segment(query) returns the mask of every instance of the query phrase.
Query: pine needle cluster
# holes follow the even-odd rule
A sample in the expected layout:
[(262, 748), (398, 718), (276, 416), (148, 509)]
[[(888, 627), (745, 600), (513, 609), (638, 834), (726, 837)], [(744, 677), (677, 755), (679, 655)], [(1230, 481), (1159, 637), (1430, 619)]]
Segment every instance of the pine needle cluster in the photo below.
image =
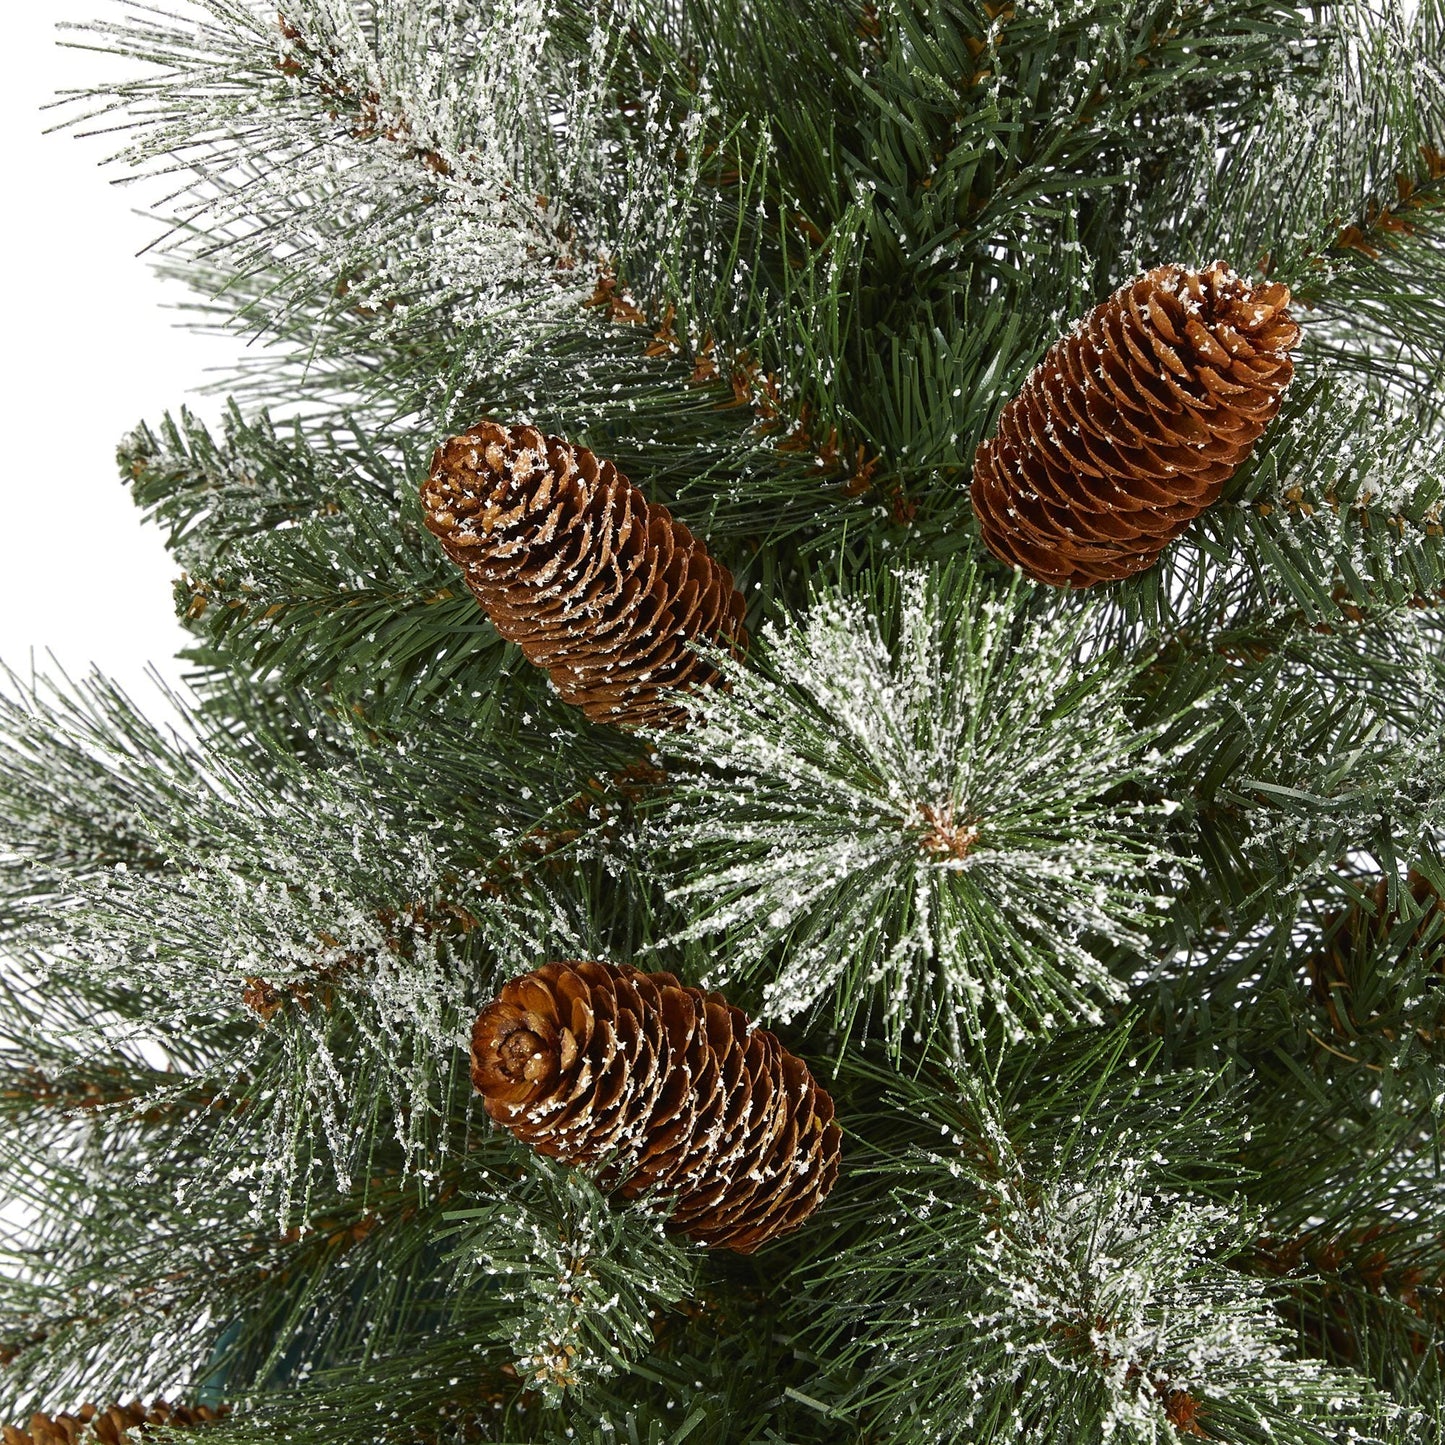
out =
[[(664, 746), (692, 766), (675, 784), (652, 836), (679, 879), (670, 896), (691, 916), (682, 939), (729, 938), (710, 981), (723, 988), (763, 982), (766, 1017), (789, 1020), (831, 997), (832, 1017), (845, 1027), (868, 1017), (895, 1044), (939, 1033), (955, 1052), (996, 1025), (1013, 1038), (1076, 1018), (1101, 1022), (1103, 1005), (1126, 995), (1106, 962), (1114, 950), (1133, 958), (1145, 945), (1151, 915), (1165, 902), (1160, 822), (1180, 805), (1166, 795), (1170, 758), (1154, 745), (1175, 718), (1136, 728), (1125, 705), (1140, 668), (1100, 649), (1096, 613), (1084, 607), (1068, 618), (1040, 616), (1023, 587), (991, 593), (975, 575), (952, 569), (881, 574), (862, 595), (817, 594), (805, 616), (766, 630), (750, 663), (723, 662), (729, 686), (698, 696), (692, 730)], [(1169, 745), (1179, 754), (1199, 745), (1199, 728), (1180, 727)]]
[[(1301, 1354), (1275, 1308), (1271, 1283), (1247, 1268), (1262, 1218), (1246, 1206), (1225, 1166), (1240, 1127), (1236, 1102), (1219, 1096), (1207, 1075), (1151, 1077), (1137, 1058), (1125, 1059), (1124, 1030), (1069, 1051), (1022, 1050), (995, 1091), (963, 1075), (905, 1086), (892, 1101), (902, 1117), (932, 1126), (933, 1141), (914, 1139), (902, 1163), (877, 1161), (890, 1190), (867, 1246), (827, 1261), (816, 1284), (821, 1298), (847, 1300), (842, 1312), (856, 1323), (845, 1348), (861, 1363), (861, 1389), (877, 1412), (885, 1440), (973, 1431), (981, 1438), (1051, 1441), (1090, 1439), (1166, 1444), (1182, 1438), (1249, 1439), (1257, 1434), (1297, 1442), (1377, 1438), (1355, 1431), (1383, 1417), (1365, 1382)], [(946, 1372), (927, 1369), (938, 1358), (951, 1361)]]

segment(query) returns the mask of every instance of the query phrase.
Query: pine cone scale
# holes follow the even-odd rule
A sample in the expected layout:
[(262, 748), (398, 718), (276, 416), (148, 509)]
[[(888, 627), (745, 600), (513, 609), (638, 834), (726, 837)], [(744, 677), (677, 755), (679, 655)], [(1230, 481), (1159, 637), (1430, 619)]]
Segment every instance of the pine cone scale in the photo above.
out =
[[(668, 1225), (702, 1243), (748, 1252), (800, 1223), (819, 1205), (836, 1173), (841, 1138), (829, 1100), (803, 1064), (721, 998), (681, 984), (674, 976), (594, 962), (551, 964), (507, 985), (475, 1022), (471, 1071), (491, 1117), (539, 1152), (582, 1166), (608, 1160), (607, 1177), (619, 1179), (622, 1197), (670, 1195), (674, 1208)], [(537, 1046), (550, 1057), (541, 1068), (531, 1058)]]
[(1185, 327), (1185, 341), (1200, 360), (1195, 372), (1202, 389), (1215, 396), (1225, 387), (1236, 388), (1236, 394), (1247, 394), (1251, 388), (1229, 374), (1234, 365), (1234, 356), (1215, 336), (1194, 317), (1189, 317)]
[(1081, 385), (1089, 386), (1091, 379), (1097, 380), (1103, 393), (1099, 405), (1109, 405), (1116, 411), (1120, 424), (1131, 428), (1134, 438), (1146, 433), (1153, 412), (1133, 383), (1132, 375), (1120, 356), (1121, 343), (1098, 318), (1094, 318), (1074, 339), (1080, 353)]
[[(780, 1207), (770, 1207), (763, 1186), (764, 1169), (753, 1170), (760, 1183), (753, 1199), (741, 1201), (739, 1207), (729, 1211), (718, 1240), (727, 1247), (746, 1250), (753, 1242), (757, 1230), (776, 1219), (784, 1230), (795, 1227), (809, 1216), (830, 1191), (837, 1178), (837, 1160), (835, 1156), (815, 1171), (800, 1176)], [(832, 1119), (830, 1102), (826, 1109), (820, 1109), (811, 1118), (820, 1138)], [(794, 1148), (811, 1158), (816, 1156), (813, 1139), (794, 1141)]]

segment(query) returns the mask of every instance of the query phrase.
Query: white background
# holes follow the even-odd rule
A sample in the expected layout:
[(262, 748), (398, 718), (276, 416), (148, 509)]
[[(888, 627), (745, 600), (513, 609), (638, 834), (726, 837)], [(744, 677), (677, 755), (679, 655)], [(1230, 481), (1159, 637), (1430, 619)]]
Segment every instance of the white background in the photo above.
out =
[(115, 443), (142, 419), (155, 422), (184, 403), (214, 421), (222, 402), (193, 393), (242, 352), (243, 340), (196, 335), (177, 326), (185, 288), (156, 280), (140, 252), (159, 235), (159, 224), (135, 213), (162, 195), (160, 184), (115, 185), (124, 169), (100, 164), (121, 144), (116, 136), (77, 139), (73, 131), (43, 134), (67, 112), (41, 111), (60, 89), (83, 87), (135, 67), (57, 45), (57, 22), (121, 17), (119, 0), (38, 0), (6, 8), (6, 84), (0, 88), (0, 134), (5, 137), (4, 204), (0, 236), (4, 375), (0, 387), (0, 660), (23, 673), (49, 649), (73, 676), (95, 664), (144, 698), (147, 662), (172, 679), (181, 673), (172, 656), (185, 640), (172, 611), (171, 584), (177, 572), (154, 528), (143, 523), (115, 469)]

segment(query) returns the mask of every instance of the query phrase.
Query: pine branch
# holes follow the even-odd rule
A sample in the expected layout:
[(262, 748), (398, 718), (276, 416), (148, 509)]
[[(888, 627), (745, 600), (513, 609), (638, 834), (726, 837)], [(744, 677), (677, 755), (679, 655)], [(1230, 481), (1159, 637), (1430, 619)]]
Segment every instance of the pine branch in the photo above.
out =
[(1234, 684), (1204, 703), (1215, 726), (1200, 746), (1183, 754), (1171, 780), (1171, 793), (1183, 806), (1177, 817), (1181, 846), (1197, 849), (1202, 865), (1196, 884), (1176, 894), (1176, 922), (1187, 929), (1180, 943), (1212, 950), (1209, 931), (1221, 927), (1237, 942), (1283, 901), (1333, 869), (1337, 859), (1357, 849), (1385, 858), (1412, 856), (1440, 827), (1440, 784), (1437, 754), (1441, 720), (1438, 676), (1402, 666), (1398, 674), (1397, 723), (1364, 696), (1380, 687), (1377, 659), (1344, 650), (1325, 657), (1327, 666), (1316, 671), (1313, 648), (1298, 660), (1269, 656), (1233, 677), (1184, 654), (1162, 668), (1158, 706), (1177, 708), (1226, 679)]
[(391, 0), (375, 8), (297, 0), (279, 18), (236, 0), (209, 0), (195, 21), (137, 8), (135, 19), (84, 28), (79, 44), (147, 62), (153, 70), (91, 97), (79, 124), (100, 119), (136, 134), (121, 155), (133, 173), (173, 174), (170, 253), (207, 261), (223, 255), (231, 272), (245, 277), (284, 259), (282, 309), (340, 286), (349, 305), (382, 303), (379, 319), (415, 308), (447, 315), (454, 326), (472, 325), (524, 298), (541, 307), (575, 305), (577, 281), (569, 275), (586, 249), (565, 211), (596, 143), (596, 117), (608, 88), (608, 63), (581, 65), (589, 32), (585, 7), (570, 7), (569, 22), (548, 33), (528, 7), (426, 18), (412, 0)]
[[(11, 811), (36, 839), (18, 850), (20, 896), (9, 899), (15, 948), (30, 951), (45, 975), (87, 998), (125, 1000), (131, 1029), (203, 1041), (207, 1087), (247, 1102), (249, 1130), (216, 1151), (208, 1166), (218, 1177), (239, 1168), (263, 1197), (288, 1200), (325, 1158), (343, 1180), (362, 1169), (376, 1138), (394, 1130), (417, 1164), (447, 1149), (449, 1101), (460, 1086), (453, 1053), (469, 1003), (488, 987), (481, 959), (512, 972), (533, 953), (538, 927), (566, 932), (565, 911), (523, 889), (500, 889), (488, 870), (529, 827), (507, 821), (506, 784), (481, 789), (476, 809), (431, 814), (405, 763), (362, 770), (315, 770), (275, 752), (264, 770), (217, 730), (172, 740), (144, 721), (123, 697), (97, 683), (77, 696), (27, 700), (38, 726), (71, 743), (69, 771), (9, 743), (0, 773), (0, 795), (18, 799)], [(79, 815), (91, 795), (125, 786), (135, 777), (129, 815), (160, 867), (109, 866), (88, 847), (75, 862), (49, 844), (48, 817)], [(297, 986), (295, 1005), (266, 1023), (246, 1001), (262, 988)], [(80, 1013), (66, 1028), (72, 1050), (104, 1037), (108, 1024)], [(485, 817), (492, 836), (474, 831)]]
[[(406, 474), (418, 466), (415, 458), (387, 456), (358, 434), (333, 433), (319, 449), (298, 435), (283, 443), (265, 417), (248, 425), (233, 409), (220, 445), (192, 418), (166, 423), (159, 438), (144, 427), (127, 440), (120, 456), (138, 502), (167, 527), (168, 545), (188, 571), (178, 590), (178, 609), (206, 642), (194, 659), (298, 687), (382, 725), (456, 684), (459, 673), (484, 697), (494, 694), (503, 663), (500, 640), (463, 592), (421, 526)], [(397, 509), (404, 509), (408, 521), (398, 537)]]
[[(520, 1184), (482, 1208), (455, 1212), (454, 1256), (471, 1278), (489, 1281), (507, 1307), (508, 1327), (518, 1378), (553, 1406), (569, 1391), (585, 1390), (593, 1379), (606, 1379), (652, 1348), (659, 1311), (693, 1293), (697, 1258), (662, 1235), (663, 1221), (637, 1209), (613, 1210), (595, 1186), (579, 1173), (533, 1157)], [(649, 1285), (645, 1294), (636, 1293), (636, 1279), (645, 1272)]]
[[(1270, 5), (1092, 7), (1068, 17), (1003, 16), (999, 8), (904, 3), (856, 16), (844, 7), (766, 7), (766, 24), (749, 24), (749, 7), (685, 6), (663, 37), (642, 30), (640, 68), (683, 116), (702, 115), (709, 135), (711, 188), (667, 227), (665, 251), (618, 252), (636, 294), (677, 305), (681, 329), (745, 345), (761, 359), (815, 437), (832, 435), (870, 461), (850, 492), (882, 503), (869, 518), (916, 524), (929, 538), (959, 523), (961, 492), (954, 489), (995, 411), (1053, 335), (1100, 285), (1139, 262), (1121, 258), (1117, 237), (1131, 197), (1171, 187), (1159, 178), (1193, 151), (1153, 122), (1156, 114), (1209, 110), (1227, 131), (1248, 126), (1259, 78), (1280, 71), (1300, 18)], [(699, 240), (728, 235), (729, 247), (704, 275), (696, 272)]]
[[(1216, 1166), (1239, 1122), (1199, 1075), (1154, 1076), (1129, 1049), (1123, 1028), (1050, 1060), (1051, 1050), (1021, 1050), (1010, 1056), (996, 1090), (974, 1073), (894, 1085), (895, 1135), (871, 1165), (888, 1197), (870, 1204), (879, 1217), (868, 1237), (818, 1268), (811, 1292), (825, 1349), (859, 1366), (863, 1375), (851, 1407), (868, 1419), (876, 1438), (906, 1440), (949, 1428), (1044, 1438), (1108, 1438), (1163, 1442), (1203, 1431), (1211, 1438), (1331, 1442), (1347, 1424), (1386, 1423), (1390, 1413), (1360, 1380), (1293, 1356), (1264, 1286), (1238, 1271), (1252, 1225)], [(898, 1129), (931, 1137), (899, 1151)], [(922, 1362), (945, 1357), (949, 1371), (927, 1371)]]
[[(1306, 347), (1414, 401), (1435, 405), (1440, 334), (1438, 229), (1426, 208), (1419, 209), (1415, 235), (1396, 229), (1387, 248), (1365, 237), (1365, 230), (1378, 237), (1400, 200), (1400, 186), (1422, 185), (1427, 200), (1435, 182), (1428, 172), (1445, 134), (1445, 72), (1440, 65), (1445, 12), (1432, 0), (1416, 8), (1346, 4), (1325, 8), (1303, 65), (1293, 66), (1260, 95), (1268, 103), (1258, 125), (1227, 142), (1210, 134), (1202, 137), (1192, 175), (1186, 172), (1178, 187), (1159, 193), (1156, 213), (1144, 232), (1156, 248), (1168, 234), (1191, 234), (1203, 252), (1255, 263), (1292, 287), (1306, 311)], [(1190, 211), (1181, 223), (1176, 198), (1182, 195)]]

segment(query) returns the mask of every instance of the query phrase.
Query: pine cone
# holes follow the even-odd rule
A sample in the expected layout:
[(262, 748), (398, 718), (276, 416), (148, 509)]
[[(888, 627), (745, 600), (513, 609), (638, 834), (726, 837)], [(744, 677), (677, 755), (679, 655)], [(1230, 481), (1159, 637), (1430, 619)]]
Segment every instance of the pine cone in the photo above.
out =
[(93, 1404), (84, 1405), (75, 1415), (65, 1413), (52, 1417), (38, 1413), (33, 1416), (27, 1430), (7, 1426), (0, 1430), (4, 1445), (92, 1445), (123, 1445), (153, 1437), (152, 1426), (164, 1426), (170, 1429), (188, 1428), (216, 1421), (228, 1413), (226, 1408), (171, 1406), (159, 1399), (148, 1409), (137, 1400), (126, 1406), (113, 1405), (101, 1411)]
[(1204, 1403), (1186, 1390), (1164, 1386), (1158, 1390), (1165, 1414), (1179, 1435), (1205, 1437), (1205, 1432), (1197, 1423), (1204, 1412)]
[(548, 670), (559, 694), (593, 720), (623, 725), (678, 726), (686, 713), (663, 693), (713, 684), (717, 671), (688, 647), (691, 640), (719, 643), (736, 651), (745, 646), (744, 601), (730, 575), (664, 507), (650, 504), (611, 462), (600, 460), (589, 450), (523, 427), (484, 422), (438, 448), (421, 494), (427, 521), (503, 638), (518, 644), (529, 661)]
[(509, 982), (476, 1020), (472, 1038), (472, 1078), (492, 1118), (539, 1153), (584, 1166), (608, 1157), (609, 1178), (619, 1178), (625, 1198), (656, 1190), (675, 1204), (668, 1226), (704, 1245), (748, 1253), (795, 1228), (820, 1205), (838, 1176), (841, 1136), (830, 1096), (817, 1085), (805, 1064), (718, 995), (682, 985), (673, 975), (599, 962), (553, 962)]
[(1078, 588), (1126, 577), (1148, 568), (1203, 510), (1212, 505), (1275, 413), (1294, 370), (1289, 354), (1299, 330), (1285, 309), (1291, 293), (1278, 283), (1253, 288), (1218, 260), (1200, 273), (1175, 265), (1161, 266), (1122, 286), (1052, 347), (1000, 415), (996, 436), (977, 449), (971, 497), (984, 542), (993, 554), (1039, 581)]

